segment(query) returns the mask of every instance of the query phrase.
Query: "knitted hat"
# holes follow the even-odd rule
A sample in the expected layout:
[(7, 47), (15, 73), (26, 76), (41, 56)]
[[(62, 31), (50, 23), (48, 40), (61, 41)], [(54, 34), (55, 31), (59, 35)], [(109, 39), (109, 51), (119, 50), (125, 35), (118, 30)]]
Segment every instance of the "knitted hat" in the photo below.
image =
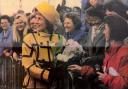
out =
[(55, 6), (53, 6), (46, 2), (43, 2), (39, 4), (35, 7), (41, 15), (43, 15), (50, 23), (55, 24), (59, 19), (59, 14), (54, 7)]

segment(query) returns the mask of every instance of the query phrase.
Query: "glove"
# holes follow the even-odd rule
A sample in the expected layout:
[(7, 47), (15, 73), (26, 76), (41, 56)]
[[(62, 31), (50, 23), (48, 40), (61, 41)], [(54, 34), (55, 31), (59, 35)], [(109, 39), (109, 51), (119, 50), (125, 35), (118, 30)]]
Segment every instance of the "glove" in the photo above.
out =
[(82, 76), (89, 76), (95, 74), (95, 69), (94, 71), (93, 67), (87, 66), (83, 66), (81, 70), (82, 71), (80, 71)]

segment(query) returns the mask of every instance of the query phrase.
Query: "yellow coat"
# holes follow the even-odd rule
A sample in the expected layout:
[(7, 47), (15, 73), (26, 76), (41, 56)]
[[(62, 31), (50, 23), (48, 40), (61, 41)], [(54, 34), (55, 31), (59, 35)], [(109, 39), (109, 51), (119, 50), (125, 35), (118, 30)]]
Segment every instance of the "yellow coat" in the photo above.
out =
[[(38, 63), (36, 63), (36, 59), (38, 58), (38, 60), (44, 60), (48, 62), (49, 60), (48, 52), (48, 48), (45, 48), (41, 46), (47, 46), (45, 47), (49, 46), (53, 48), (57, 47), (56, 46), (60, 46), (59, 47), (62, 46), (61, 47), (65, 45), (66, 41), (64, 37), (57, 34), (53, 34), (52, 36), (48, 34), (43, 32), (38, 32), (40, 33), (31, 33), (25, 36), (24, 40), (22, 41), (24, 41), (22, 47), (22, 56), (23, 56), (22, 60), (22, 64), (25, 69), (26, 73), (26, 76), (24, 80), (23, 85), (28, 88), (35, 88), (33, 87), (47, 89), (47, 85), (40, 82), (38, 82), (42, 79), (44, 80), (48, 80), (49, 72), (48, 70), (44, 70), (43, 67), (42, 69)], [(54, 57), (54, 55), (53, 54), (55, 50), (51, 49), (50, 50), (50, 58), (52, 62)], [(59, 45), (60, 43), (61, 42), (61, 45)], [(61, 40), (60, 39), (61, 37)]]

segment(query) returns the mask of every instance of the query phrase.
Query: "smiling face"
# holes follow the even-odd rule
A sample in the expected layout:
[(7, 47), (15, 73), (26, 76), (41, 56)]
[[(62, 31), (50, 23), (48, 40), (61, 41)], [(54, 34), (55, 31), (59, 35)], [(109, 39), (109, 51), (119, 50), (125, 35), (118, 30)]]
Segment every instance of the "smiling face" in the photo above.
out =
[(25, 26), (25, 22), (22, 21), (24, 20), (18, 19), (15, 20), (16, 28), (16, 29), (20, 31), (24, 30)]
[(30, 22), (30, 26), (32, 29), (32, 30), (36, 31), (40, 31), (45, 30), (47, 26), (46, 23), (46, 19), (40, 14), (34, 14), (36, 15), (32, 18), (31, 18)]
[(71, 19), (69, 18), (65, 18), (64, 21), (64, 27), (66, 31), (66, 32), (70, 32), (74, 30), (74, 25)]

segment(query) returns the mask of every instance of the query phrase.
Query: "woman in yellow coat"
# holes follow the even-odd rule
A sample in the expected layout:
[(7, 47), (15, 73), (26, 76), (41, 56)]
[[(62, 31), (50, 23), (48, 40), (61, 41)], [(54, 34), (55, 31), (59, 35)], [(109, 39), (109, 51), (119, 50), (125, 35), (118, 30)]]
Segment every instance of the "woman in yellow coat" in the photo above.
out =
[(59, 15), (57, 11), (55, 10), (53, 6), (48, 4), (49, 3), (44, 2), (39, 4), (34, 8), (33, 12), (33, 16), (34, 22), (33, 20), (34, 31), (35, 29), (37, 30), (32, 33), (30, 33), (24, 37), (22, 48), (22, 56), (23, 56), (22, 60), (22, 64), (24, 67), (26, 72), (26, 76), (25, 76), (23, 84), (23, 88), (28, 89), (48, 89), (49, 86), (47, 84), (49, 80), (50, 76), (50, 71), (55, 65), (55, 60), (56, 62), (55, 55), (57, 55), (60, 51), (63, 46), (64, 46), (66, 41), (65, 40), (63, 36), (56, 34), (53, 33), (53, 28), (54, 24), (58, 21), (59, 17)]

